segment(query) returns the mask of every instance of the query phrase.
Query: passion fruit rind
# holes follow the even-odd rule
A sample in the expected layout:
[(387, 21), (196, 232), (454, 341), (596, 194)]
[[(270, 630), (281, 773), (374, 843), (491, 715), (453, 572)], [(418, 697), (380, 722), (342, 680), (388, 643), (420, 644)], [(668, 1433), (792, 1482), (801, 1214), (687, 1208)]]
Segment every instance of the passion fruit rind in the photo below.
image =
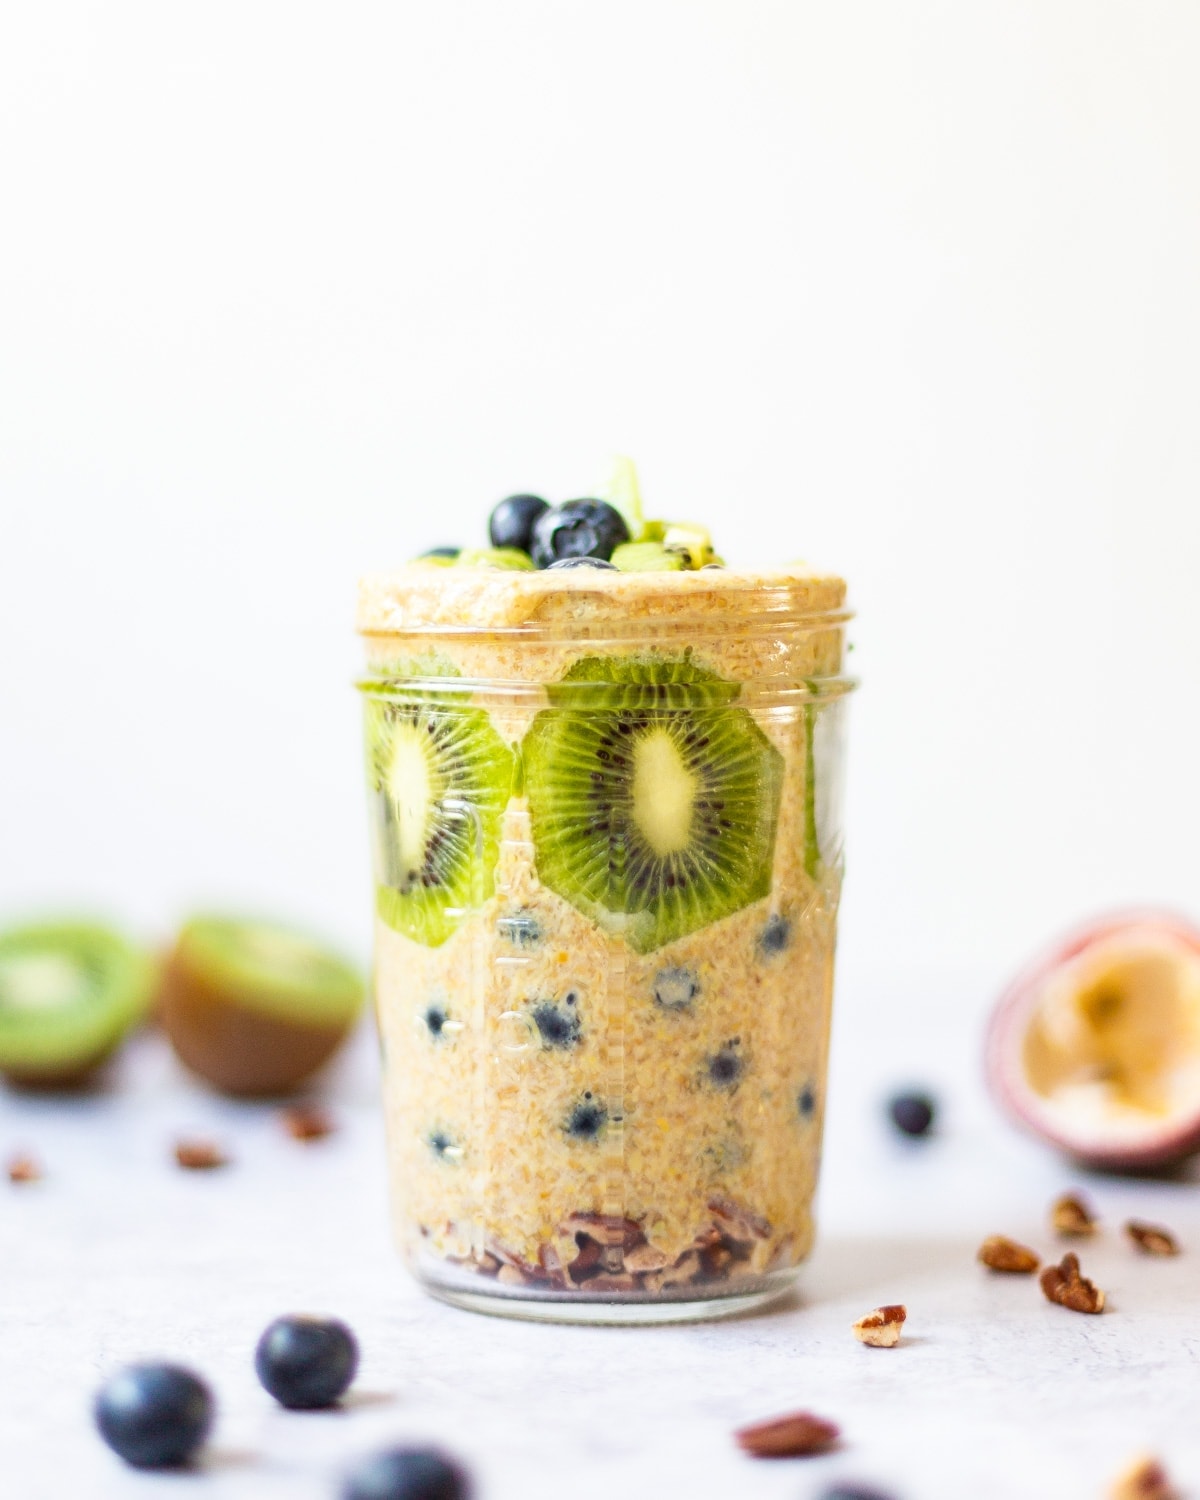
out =
[(1169, 1167), (1200, 1149), (1200, 930), (1181, 916), (1147, 909), (1111, 914), (1073, 932), (1019, 973), (998, 1001), (987, 1035), (986, 1068), (989, 1084), (999, 1103), (1016, 1121), (1086, 1166), (1122, 1172)]

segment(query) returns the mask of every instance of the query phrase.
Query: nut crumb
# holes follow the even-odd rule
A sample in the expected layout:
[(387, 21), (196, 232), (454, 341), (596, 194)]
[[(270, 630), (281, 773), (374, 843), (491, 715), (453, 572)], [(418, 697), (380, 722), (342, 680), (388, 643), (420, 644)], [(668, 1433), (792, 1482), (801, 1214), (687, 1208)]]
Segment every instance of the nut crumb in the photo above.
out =
[(35, 1157), (28, 1153), (17, 1153), (10, 1158), (7, 1167), (7, 1173), (10, 1183), (17, 1184), (33, 1183), (41, 1180), (43, 1176), (42, 1167)]
[(1066, 1194), (1056, 1200), (1051, 1209), (1051, 1222), (1055, 1232), (1064, 1237), (1089, 1237), (1097, 1231), (1097, 1221), (1089, 1204), (1078, 1194)]
[(291, 1138), (300, 1142), (310, 1142), (324, 1138), (334, 1133), (336, 1127), (330, 1114), (319, 1106), (311, 1105), (296, 1105), (283, 1110), (282, 1121), (284, 1129)]
[(1071, 1310), (1083, 1313), (1098, 1314), (1105, 1310), (1105, 1294), (1091, 1281), (1081, 1275), (1078, 1258), (1072, 1253), (1068, 1253), (1057, 1266), (1048, 1266), (1043, 1272), (1040, 1279), (1041, 1288), (1047, 1299)]
[(1128, 1220), (1124, 1227), (1126, 1232), (1138, 1249), (1145, 1254), (1155, 1256), (1174, 1256), (1180, 1254), (1180, 1247), (1176, 1239), (1165, 1227), (1138, 1220)]
[(839, 1436), (839, 1429), (835, 1424), (807, 1412), (796, 1412), (739, 1429), (734, 1435), (738, 1444), (749, 1455), (765, 1458), (805, 1456), (826, 1450), (836, 1442)]
[(176, 1142), (174, 1154), (177, 1165), (184, 1170), (210, 1170), (220, 1168), (228, 1164), (228, 1159), (218, 1146), (211, 1141), (199, 1139), (189, 1139)]
[(883, 1306), (857, 1320), (852, 1326), (855, 1337), (861, 1342), (872, 1347), (893, 1347), (899, 1342), (902, 1328), (907, 1316), (905, 1306), (896, 1304)]
[(1171, 1483), (1162, 1465), (1155, 1459), (1149, 1456), (1141, 1456), (1119, 1475), (1109, 1492), (1110, 1500), (1181, 1500), (1180, 1494)]
[(987, 1238), (980, 1247), (976, 1259), (993, 1271), (1016, 1274), (1031, 1274), (1037, 1270), (1040, 1264), (1040, 1258), (1034, 1251), (1002, 1235), (994, 1235)]

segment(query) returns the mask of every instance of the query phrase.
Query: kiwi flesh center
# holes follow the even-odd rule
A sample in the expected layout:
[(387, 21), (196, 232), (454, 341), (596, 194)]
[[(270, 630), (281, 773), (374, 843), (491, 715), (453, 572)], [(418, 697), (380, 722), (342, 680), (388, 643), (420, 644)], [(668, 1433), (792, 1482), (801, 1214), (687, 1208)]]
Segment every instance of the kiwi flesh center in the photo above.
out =
[(388, 791), (395, 807), (397, 851), (405, 890), (418, 878), (426, 860), (433, 803), (432, 768), (424, 739), (414, 727), (406, 725), (397, 728), (388, 779)]
[(65, 955), (45, 952), (14, 956), (0, 961), (0, 1008), (29, 1013), (65, 1009), (87, 999), (92, 991), (86, 970), (72, 958)]
[(675, 742), (665, 729), (658, 728), (639, 738), (635, 745), (632, 784), (632, 812), (639, 829), (656, 856), (661, 858), (685, 850), (690, 844), (694, 803), (698, 784), (698, 777), (689, 770)]

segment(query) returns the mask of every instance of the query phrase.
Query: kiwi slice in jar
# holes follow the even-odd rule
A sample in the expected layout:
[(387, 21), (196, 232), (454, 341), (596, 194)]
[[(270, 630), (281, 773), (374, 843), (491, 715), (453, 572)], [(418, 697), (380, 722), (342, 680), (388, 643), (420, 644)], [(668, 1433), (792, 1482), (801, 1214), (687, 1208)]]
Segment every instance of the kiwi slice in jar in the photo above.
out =
[(344, 1040), (362, 1008), (364, 983), (355, 969), (321, 943), (288, 927), (230, 916), (203, 915), (186, 922), (167, 963), (159, 1008), (161, 1021), (177, 1055), (185, 1065), (221, 1091), (238, 1096), (268, 1096), (288, 1092), (314, 1073)]
[(159, 975), (151, 955), (102, 924), (80, 921), (60, 921), (26, 925), (0, 933), (0, 1071), (17, 1084), (35, 1087), (69, 1087), (82, 1083), (148, 1013)]
[(391, 696), (369, 696), (367, 704), (368, 780), (372, 803), (378, 914), (389, 927), (426, 946), (441, 946), (470, 912), (492, 895), (502, 816), (513, 786), (515, 757), (484, 709), (471, 706), (457, 693), (452, 701), (408, 687)]
[(774, 843), (783, 775), (783, 759), (747, 711), (734, 705), (740, 688), (685, 657), (673, 659), (642, 656), (585, 658), (549, 690), (552, 706), (537, 715), (523, 743), (522, 752), (538, 874), (543, 884), (641, 953), (653, 951), (763, 898), (770, 892)]

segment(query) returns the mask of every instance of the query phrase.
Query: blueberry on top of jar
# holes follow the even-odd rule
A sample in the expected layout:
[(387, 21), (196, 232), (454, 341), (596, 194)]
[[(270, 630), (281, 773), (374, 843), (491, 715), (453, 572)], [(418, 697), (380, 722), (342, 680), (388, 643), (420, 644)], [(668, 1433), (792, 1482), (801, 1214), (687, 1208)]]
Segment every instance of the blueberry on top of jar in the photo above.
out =
[(605, 501), (594, 499), (578, 499), (551, 507), (537, 518), (533, 528), (531, 554), (536, 567), (547, 568), (559, 561), (587, 557), (608, 561), (616, 547), (630, 540), (628, 527), (621, 513)]
[(550, 506), (542, 497), (530, 494), (515, 494), (502, 499), (494, 508), (489, 519), (489, 535), (492, 547), (513, 548), (526, 552), (531, 550), (533, 528), (536, 521)]
[(573, 1138), (585, 1140), (594, 1140), (599, 1136), (607, 1121), (608, 1115), (606, 1107), (594, 1098), (589, 1090), (573, 1107), (568, 1116), (565, 1126), (566, 1133)]
[(540, 1001), (532, 1008), (532, 1017), (544, 1046), (564, 1049), (575, 1045), (581, 1040), (581, 1026), (576, 1007), (577, 998), (575, 992), (568, 992), (561, 1006), (552, 1001)]
[(739, 1038), (726, 1043), (717, 1053), (707, 1059), (706, 1067), (709, 1081), (719, 1088), (732, 1090), (739, 1082), (745, 1067), (744, 1059), (738, 1051)]

